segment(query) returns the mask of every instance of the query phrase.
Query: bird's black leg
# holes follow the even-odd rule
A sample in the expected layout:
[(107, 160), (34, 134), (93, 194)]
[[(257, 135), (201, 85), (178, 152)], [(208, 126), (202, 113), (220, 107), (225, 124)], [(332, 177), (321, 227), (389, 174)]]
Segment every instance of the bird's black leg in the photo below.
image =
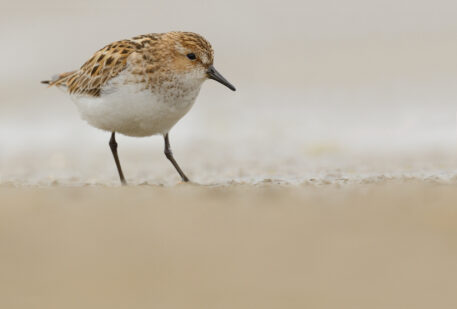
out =
[(122, 185), (126, 185), (127, 183), (124, 177), (121, 167), (117, 151), (117, 147), (118, 145), (115, 139), (115, 132), (112, 132), (111, 139), (110, 137), (109, 145), (111, 149), (117, 168)]
[(183, 172), (174, 158), (171, 150), (169, 140), (168, 134), (167, 132), (164, 136), (165, 147), (164, 152), (166, 156), (171, 162), (181, 177), (183, 182), (189, 182), (189, 180), (188, 178)]

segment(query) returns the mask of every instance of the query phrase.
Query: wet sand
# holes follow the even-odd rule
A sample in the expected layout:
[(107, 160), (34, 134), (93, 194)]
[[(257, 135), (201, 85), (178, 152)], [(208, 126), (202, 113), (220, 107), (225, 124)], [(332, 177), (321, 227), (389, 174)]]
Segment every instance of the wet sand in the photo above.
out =
[(72, 187), (0, 187), (0, 308), (302, 308), (456, 308), (455, 287), (457, 283), (457, 188), (453, 185), (420, 182), (407, 184), (382, 183), (365, 185), (284, 186), (266, 182), (258, 185), (209, 186), (181, 185), (166, 187), (145, 185), (125, 188), (98, 186)]

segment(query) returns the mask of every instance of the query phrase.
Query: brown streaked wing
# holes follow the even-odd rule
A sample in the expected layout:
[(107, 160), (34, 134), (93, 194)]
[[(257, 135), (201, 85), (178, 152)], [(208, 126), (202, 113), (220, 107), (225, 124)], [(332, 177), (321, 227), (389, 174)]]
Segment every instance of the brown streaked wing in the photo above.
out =
[(124, 40), (122, 41), (118, 41), (108, 45), (96, 52), (87, 62), (83, 64), (79, 70), (69, 75), (66, 75), (64, 78), (53, 81), (51, 85), (66, 85), (70, 94), (82, 94), (96, 97), (99, 96), (102, 88), (109, 80), (115, 77), (124, 70), (127, 64), (127, 59), (132, 53), (141, 49), (142, 45), (130, 40)]

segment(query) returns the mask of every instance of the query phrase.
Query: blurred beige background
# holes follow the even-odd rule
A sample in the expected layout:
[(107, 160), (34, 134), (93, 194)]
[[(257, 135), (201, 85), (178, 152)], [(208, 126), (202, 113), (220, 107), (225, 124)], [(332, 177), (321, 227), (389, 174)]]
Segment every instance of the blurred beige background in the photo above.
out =
[[(78, 68), (95, 51), (110, 42), (143, 33), (185, 30), (201, 33), (212, 43), (216, 53), (216, 66), (239, 90), (233, 94), (210, 80), (205, 84), (194, 108), (171, 132), (172, 144), (177, 159), (194, 180), (201, 183), (218, 183), (234, 179), (250, 182), (271, 178), (299, 183), (314, 178), (324, 181), (334, 181), (339, 178), (375, 177), (386, 174), (401, 177), (406, 174), (421, 178), (436, 177), (443, 181), (453, 180), (456, 163), (455, 87), (457, 79), (457, 25), (455, 1), (261, 1), (89, 1), (67, 2), (47, 1), (2, 1), (0, 13), (1, 66), (0, 75), (0, 178), (2, 182), (26, 183), (116, 183), (116, 175), (108, 145), (108, 134), (92, 128), (79, 119), (76, 109), (68, 97), (56, 89), (47, 89), (38, 82), (57, 73)], [(162, 154), (161, 137), (139, 139), (119, 137), (120, 153), (128, 179), (135, 183), (175, 183), (178, 178)]]
[[(457, 190), (456, 107), (457, 57), (457, 1), (356, 0), (338, 1), (87, 1), (43, 1), (1, 1), (0, 13), (0, 309), (135, 308), (241, 308), (455, 309), (457, 280), (456, 213)], [(178, 184), (180, 178), (163, 155), (161, 137), (136, 139), (118, 136), (120, 155), (129, 186), (121, 189), (108, 144), (109, 134), (85, 125), (67, 95), (38, 83), (54, 74), (78, 68), (95, 51), (110, 42), (140, 34), (182, 29), (201, 33), (214, 45), (217, 69), (238, 88), (236, 94), (209, 80), (204, 86), (194, 108), (170, 133), (176, 158), (195, 184)]]

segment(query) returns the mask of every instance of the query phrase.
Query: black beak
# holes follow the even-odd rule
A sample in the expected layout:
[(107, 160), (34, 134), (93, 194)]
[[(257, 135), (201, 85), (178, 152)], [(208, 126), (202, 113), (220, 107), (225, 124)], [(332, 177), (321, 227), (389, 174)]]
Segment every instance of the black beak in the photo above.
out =
[(208, 68), (207, 75), (208, 73), (208, 78), (217, 81), (222, 84), (226, 86), (233, 91), (236, 91), (236, 88), (221, 75), (212, 65)]

